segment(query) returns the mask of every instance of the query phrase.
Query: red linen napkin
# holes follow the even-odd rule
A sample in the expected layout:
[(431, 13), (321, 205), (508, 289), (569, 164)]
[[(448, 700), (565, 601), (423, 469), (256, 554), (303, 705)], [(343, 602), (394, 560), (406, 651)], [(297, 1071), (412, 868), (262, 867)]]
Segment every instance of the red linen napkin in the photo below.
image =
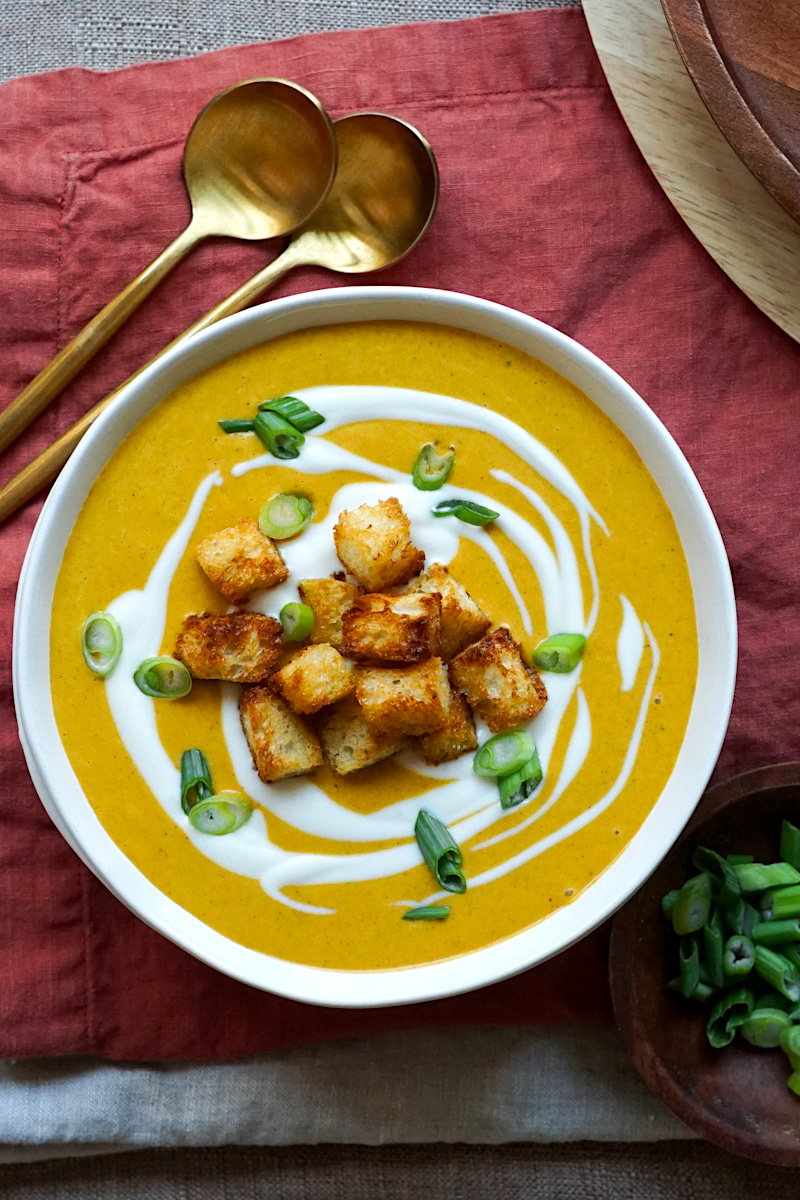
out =
[[(0, 88), (0, 340), (0, 396), (4, 403), (181, 228), (189, 214), (179, 170), (183, 139), (197, 110), (222, 87), (254, 75), (281, 75), (308, 86), (334, 114), (371, 107), (395, 113), (419, 126), (437, 150), (442, 176), (442, 206), (422, 247), (378, 280), (472, 292), (519, 308), (563, 329), (603, 357), (643, 394), (686, 451), (718, 517), (732, 559), (742, 626), (741, 669), (733, 720), (720, 764), (726, 772), (800, 755), (794, 713), (800, 557), (795, 498), (800, 439), (800, 352), (723, 275), (676, 215), (636, 150), (607, 89), (579, 10), (562, 10), (379, 30), (318, 35), (101, 75), (75, 70), (15, 81)], [(229, 980), (183, 953), (132, 916), (88, 872), (51, 825), (30, 783), (17, 741), (10, 685), (11, 622), (16, 579), (41, 500), (0, 528), (0, 956), (0, 1056), (94, 1053), (122, 1059), (219, 1058), (332, 1037), (422, 1025), (607, 1021), (610, 1015), (602, 932), (540, 968), (468, 997), (371, 1013), (325, 1011), (274, 998)], [(262, 247), (219, 241), (195, 252), (5, 458), (2, 482), (116, 384), (266, 261)], [(292, 273), (275, 292), (281, 294), (350, 282), (311, 268)]]

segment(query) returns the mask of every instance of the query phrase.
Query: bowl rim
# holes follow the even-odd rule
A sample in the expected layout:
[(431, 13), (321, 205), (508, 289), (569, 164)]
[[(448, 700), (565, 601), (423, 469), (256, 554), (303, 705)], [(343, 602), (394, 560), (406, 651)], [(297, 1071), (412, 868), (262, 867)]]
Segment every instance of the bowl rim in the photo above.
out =
[[(722, 539), (706, 498), (680, 449), (646, 402), (601, 359), (563, 333), (526, 314), (488, 300), (438, 289), (373, 285), (326, 289), (277, 299), (228, 317), (172, 350), (125, 387), (84, 436), (45, 500), (24, 560), (15, 606), (12, 679), (21, 743), (34, 784), (49, 815), (74, 850), (113, 894), (150, 926), (199, 959), (240, 981), (291, 999), (328, 1007), (369, 1008), (430, 1000), (463, 993), (518, 974), (574, 944), (616, 911), (658, 866), (690, 818), (713, 770), (728, 724), (736, 672), (736, 614), (730, 570)], [(699, 596), (690, 564), (698, 628), (698, 678), (685, 738), (671, 774), (652, 810), (623, 850), (574, 901), (512, 936), (455, 958), (395, 969), (350, 970), (291, 963), (250, 949), (217, 932), (160, 892), (108, 836), (84, 795), (63, 749), (53, 714), (49, 672), (35, 671), (46, 643), (49, 663), (49, 623), (54, 585), (66, 541), (89, 488), (122, 437), (180, 382), (249, 346), (261, 344), (292, 329), (375, 320), (412, 320), (473, 330), (518, 347), (559, 371), (579, 387), (620, 427), (613, 410), (623, 413), (629, 428), (621, 430), (638, 451), (663, 494), (659, 473), (675, 492), (674, 505), (665, 495), (688, 559), (685, 537), (690, 536), (695, 573), (704, 573), (704, 588)], [(714, 676), (705, 682), (706, 706), (699, 704), (702, 662)], [(701, 608), (707, 636), (704, 645), (700, 617)]]

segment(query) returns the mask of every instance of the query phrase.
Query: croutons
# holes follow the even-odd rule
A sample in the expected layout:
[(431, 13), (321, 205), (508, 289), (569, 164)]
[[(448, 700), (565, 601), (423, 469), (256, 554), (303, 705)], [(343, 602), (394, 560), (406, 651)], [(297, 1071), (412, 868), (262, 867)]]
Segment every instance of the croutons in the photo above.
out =
[(365, 505), (342, 513), (333, 531), (337, 554), (341, 562), (367, 591), (374, 592), (405, 583), (424, 566), (424, 553), (411, 545), (409, 521), (397, 498), (391, 497), (375, 505)]
[(412, 662), (438, 655), (440, 651), (440, 599), (438, 593), (397, 595), (371, 593), (357, 599), (353, 608), (343, 618), (342, 652), (355, 660), (377, 660), (393, 662)]
[(397, 735), (410, 734), (421, 735), (441, 728), (447, 721), (451, 694), (447, 674), (447, 669), (440, 658), (435, 657), (413, 665), (383, 668), (363, 667), (357, 671), (356, 695), (365, 719), (372, 728)]
[(453, 579), (446, 567), (435, 562), (417, 579), (410, 584), (410, 591), (428, 593), (439, 592), (441, 599), (441, 655), (447, 661), (484, 635), (491, 625), (491, 619), (480, 609), (460, 583)]
[(270, 617), (251, 612), (240, 612), (226, 615), (192, 614), (186, 617), (176, 643), (175, 657), (185, 664), (195, 678), (222, 680), (241, 683), (258, 683), (266, 680), (278, 660), (283, 642), (283, 632), (280, 622)]
[(231, 603), (242, 603), (254, 591), (272, 587), (285, 581), (289, 573), (279, 551), (271, 539), (261, 533), (256, 520), (249, 518), (205, 538), (195, 549), (199, 564), (217, 590)]
[(318, 767), (323, 761), (319, 740), (302, 719), (294, 713), (283, 700), (266, 686), (243, 688), (239, 701), (241, 721), (259, 778), (264, 782), (271, 782), (288, 777), (306, 774)]
[(337, 775), (346, 775), (375, 764), (409, 745), (408, 739), (388, 732), (379, 731), (368, 725), (358, 704), (351, 698), (324, 714), (319, 723), (319, 733), (325, 758), (331, 770)]
[(333, 578), (305, 579), (297, 585), (301, 600), (313, 610), (314, 624), (310, 639), (312, 643), (328, 643), (338, 649), (342, 647), (342, 622), (344, 614), (350, 609), (360, 593), (359, 588), (354, 584)]
[(458, 692), (452, 690), (448, 717), (446, 723), (441, 729), (420, 736), (420, 746), (426, 762), (432, 765), (436, 765), (453, 760), (463, 753), (477, 748), (477, 738), (472, 713), (463, 696)]
[(272, 676), (271, 687), (280, 692), (295, 713), (310, 714), (349, 695), (355, 689), (355, 672), (352, 664), (348, 662), (330, 645), (320, 644), (306, 647), (297, 654), (284, 666)]
[(535, 717), (548, 701), (546, 689), (538, 674), (522, 660), (520, 645), (513, 639), (507, 626), (500, 626), (481, 641), (465, 650), (450, 663), (450, 677), (455, 688), (464, 693), (469, 704), (493, 732), (505, 729)]

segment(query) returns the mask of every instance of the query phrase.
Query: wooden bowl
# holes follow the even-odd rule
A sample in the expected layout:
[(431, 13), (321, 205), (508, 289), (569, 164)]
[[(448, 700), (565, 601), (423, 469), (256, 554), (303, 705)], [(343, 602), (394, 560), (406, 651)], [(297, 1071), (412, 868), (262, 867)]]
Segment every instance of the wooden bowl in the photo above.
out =
[(707, 1009), (666, 992), (665, 982), (677, 973), (676, 940), (659, 907), (664, 892), (681, 885), (692, 871), (691, 852), (700, 844), (722, 853), (753, 853), (759, 861), (777, 860), (781, 819), (785, 817), (800, 825), (800, 763), (788, 763), (749, 772), (707, 790), (687, 830), (649, 880), (618, 914), (613, 923), (610, 956), (611, 991), (618, 1026), (639, 1073), (654, 1093), (689, 1127), (723, 1149), (769, 1164), (800, 1167), (800, 1099), (785, 1086), (791, 1069), (781, 1050), (758, 1050), (738, 1037), (731, 1046), (717, 1052), (706, 1041)]

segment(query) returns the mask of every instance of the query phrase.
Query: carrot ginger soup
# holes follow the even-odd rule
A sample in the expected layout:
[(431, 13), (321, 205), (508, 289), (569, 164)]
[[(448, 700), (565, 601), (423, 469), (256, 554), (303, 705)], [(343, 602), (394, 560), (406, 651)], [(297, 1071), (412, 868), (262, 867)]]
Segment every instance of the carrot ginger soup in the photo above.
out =
[[(518, 350), (475, 334), (425, 324), (378, 322), (305, 330), (241, 353), (177, 388), (125, 439), (98, 478), (71, 534), (58, 579), (51, 625), (52, 691), (61, 737), (80, 784), (110, 837), (159, 889), (208, 925), (247, 947), (299, 963), (341, 969), (385, 969), (449, 958), (511, 936), (572, 901), (620, 854), (659, 797), (671, 772), (687, 725), (696, 680), (697, 638), (691, 586), (678, 534), (663, 498), (632, 446), (608, 418), (571, 383)], [(543, 779), (521, 803), (502, 808), (496, 779), (475, 774), (473, 751), (435, 766), (425, 762), (415, 738), (385, 761), (342, 776), (324, 764), (308, 774), (265, 784), (256, 773), (239, 717), (240, 684), (197, 680), (183, 699), (150, 698), (132, 680), (142, 659), (173, 653), (186, 614), (227, 613), (231, 608), (197, 563), (199, 541), (258, 513), (278, 492), (302, 495), (313, 502), (313, 520), (298, 537), (277, 543), (289, 572), (286, 582), (251, 595), (243, 609), (273, 615), (298, 598), (298, 582), (342, 572), (332, 533), (340, 514), (395, 497), (410, 521), (411, 539), (429, 566), (442, 563), (496, 627), (507, 625), (526, 662), (542, 640), (560, 632), (585, 635), (584, 653), (573, 670), (540, 675), (549, 695), (544, 709), (523, 728), (534, 740)], [(236, 792), (253, 808), (249, 821), (222, 837), (196, 829), (182, 809), (180, 766), (184, 750), (201, 748), (213, 772), (214, 792)], [(252, 418), (260, 401), (290, 394), (324, 416), (291, 461), (275, 458), (253, 432), (224, 433), (219, 418)], [(439, 886), (413, 834), (421, 808), (435, 815), (461, 849), (466, 891), (452, 895)], [(88, 671), (79, 648), (83, 621), (97, 610), (113, 613), (123, 634), (122, 657), (105, 679)], [(455, 467), (439, 491), (418, 490), (410, 474), (421, 448), (428, 442), (454, 450)], [(437, 503), (463, 498), (498, 515), (484, 526), (432, 514)], [(448, 904), (447, 919), (402, 920), (411, 907)], [(478, 746), (491, 735), (478, 718)], [(325, 712), (305, 719), (312, 730)]]

